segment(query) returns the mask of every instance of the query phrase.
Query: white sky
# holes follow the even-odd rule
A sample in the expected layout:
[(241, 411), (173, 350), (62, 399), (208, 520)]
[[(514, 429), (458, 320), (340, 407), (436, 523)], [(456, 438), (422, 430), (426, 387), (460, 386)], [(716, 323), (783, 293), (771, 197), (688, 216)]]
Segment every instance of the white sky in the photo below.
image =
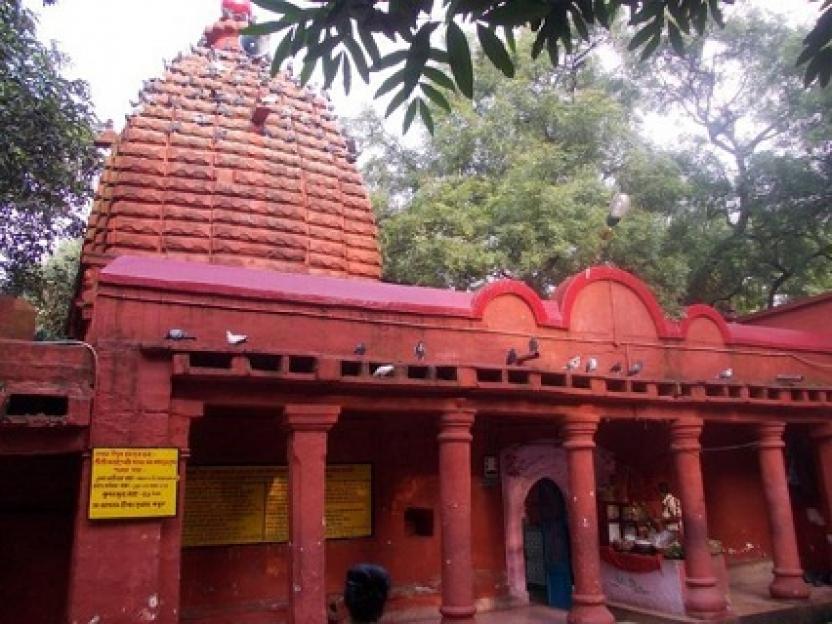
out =
[[(216, 20), (220, 12), (221, 0), (59, 0), (55, 5), (44, 7), (41, 0), (23, 0), (23, 4), (39, 15), (38, 37), (44, 41), (57, 40), (60, 49), (71, 58), (73, 64), (65, 71), (69, 76), (86, 80), (90, 85), (93, 102), (100, 120), (112, 119), (118, 129), (123, 125), (124, 115), (131, 111), (130, 99), (135, 99), (144, 80), (160, 76), (163, 70), (163, 60), (172, 58), (198, 40), (204, 28)], [(805, 0), (737, 0), (739, 4), (750, 4), (782, 14), (795, 23), (805, 23), (815, 19), (820, 3)], [(343, 117), (353, 116), (371, 101), (371, 95), (377, 85), (366, 88), (358, 77), (354, 77), (352, 94), (347, 98), (336, 85), (332, 91), (337, 113)], [(672, 140), (676, 124), (656, 117), (647, 120), (650, 133)], [(390, 126), (392, 131), (399, 132), (400, 122)]]

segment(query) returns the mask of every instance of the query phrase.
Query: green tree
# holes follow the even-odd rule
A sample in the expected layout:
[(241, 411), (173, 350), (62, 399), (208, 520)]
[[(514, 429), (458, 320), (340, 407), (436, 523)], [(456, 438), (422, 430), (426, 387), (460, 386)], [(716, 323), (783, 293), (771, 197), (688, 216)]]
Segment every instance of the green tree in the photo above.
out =
[[(287, 57), (305, 52), (301, 80), (307, 82), (316, 66), (321, 68), (327, 87), (340, 72), (348, 93), (354, 71), (367, 83), (371, 72), (394, 68), (394, 72), (377, 92), (377, 97), (395, 91), (387, 112), (406, 104), (410, 122), (418, 112), (429, 129), (432, 122), (428, 101), (448, 106), (447, 93), (456, 89), (469, 98), (473, 97), (474, 74), (470, 47), (460, 24), (467, 24), (474, 30), (489, 63), (511, 78), (516, 74), (515, 34), (529, 29), (534, 35), (534, 43), (526, 52), (536, 59), (545, 49), (553, 65), (570, 55), (580, 42), (590, 42), (594, 26), (609, 30), (619, 9), (623, 6), (634, 32), (628, 47), (648, 57), (666, 40), (680, 55), (684, 53), (684, 36), (695, 32), (701, 34), (712, 21), (722, 25), (722, 7), (734, 0), (442, 0), (393, 0), (383, 3), (364, 0), (336, 0), (296, 3), (279, 0), (253, 0), (257, 4), (276, 13), (277, 19), (252, 26), (250, 33), (282, 33), (274, 55), (273, 73)], [(826, 0), (816, 26), (807, 37), (801, 54), (790, 58), (806, 64), (806, 82), (828, 83), (832, 69), (832, 2)], [(382, 57), (375, 37), (387, 37), (386, 52)]]
[(695, 130), (688, 137), (678, 158), (694, 192), (672, 217), (673, 239), (688, 251), (690, 269), (686, 300), (728, 305), (743, 310), (772, 305), (783, 298), (807, 294), (821, 284), (828, 285), (832, 256), (832, 180), (829, 176), (831, 145), (829, 92), (803, 90), (801, 74), (789, 61), (801, 44), (798, 32), (752, 11), (691, 44), (684, 59), (667, 47), (658, 50), (653, 60), (631, 68), (642, 95), (639, 102), (687, 120)]
[(14, 293), (29, 289), (38, 278), (39, 263), (59, 239), (79, 235), (83, 227), (81, 208), (90, 197), (92, 182), (98, 170), (99, 157), (93, 145), (95, 119), (85, 82), (65, 79), (60, 72), (67, 59), (54, 47), (46, 47), (35, 38), (35, 17), (15, 0), (4, 0), (0, 5), (0, 126), (3, 130), (0, 134), (0, 289)]
[[(588, 56), (589, 44), (576, 51), (554, 69), (547, 60), (525, 61), (532, 37), (518, 41), (517, 77), (509, 82), (481, 55), (477, 56), (477, 81), (474, 100), (457, 99), (450, 113), (437, 109), (435, 133), (416, 148), (406, 148), (382, 134), (377, 117), (363, 116), (354, 134), (365, 138), (365, 176), (372, 190), (379, 219), (386, 280), (465, 289), (501, 275), (521, 279), (543, 295), (569, 275), (596, 261), (610, 260), (647, 278), (667, 304), (672, 305), (683, 295), (687, 264), (674, 258), (666, 238), (664, 204), (675, 205), (687, 189), (674, 162), (639, 140), (634, 131), (634, 121), (613, 96), (613, 84), (597, 73)], [(616, 235), (610, 244), (605, 220), (616, 179), (632, 194), (637, 216), (626, 220), (627, 244)]]
[(80, 238), (61, 242), (54, 253), (43, 262), (38, 273), (38, 279), (30, 282), (23, 296), (35, 306), (37, 312), (37, 334), (42, 339), (60, 339), (66, 337), (66, 324), (75, 290), (78, 274), (82, 242)]

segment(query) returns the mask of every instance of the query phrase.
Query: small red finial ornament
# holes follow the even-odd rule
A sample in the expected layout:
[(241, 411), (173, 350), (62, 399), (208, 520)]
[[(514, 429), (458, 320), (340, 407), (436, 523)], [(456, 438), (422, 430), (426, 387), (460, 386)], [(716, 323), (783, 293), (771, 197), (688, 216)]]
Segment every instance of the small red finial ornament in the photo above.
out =
[(250, 0), (222, 0), (222, 11), (224, 16), (239, 18), (250, 18), (252, 14), (252, 9)]

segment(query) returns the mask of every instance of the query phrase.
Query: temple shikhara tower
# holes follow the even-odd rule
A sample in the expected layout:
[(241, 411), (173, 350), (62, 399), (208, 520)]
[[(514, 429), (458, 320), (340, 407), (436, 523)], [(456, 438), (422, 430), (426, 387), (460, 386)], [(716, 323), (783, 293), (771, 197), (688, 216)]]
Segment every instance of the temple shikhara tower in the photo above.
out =
[(565, 610), (571, 624), (611, 624), (616, 615), (638, 622), (638, 612), (719, 622), (767, 610), (781, 621), (830, 608), (832, 591), (822, 586), (832, 567), (832, 332), (824, 321), (832, 311), (828, 294), (730, 323), (707, 305), (690, 306), (679, 321), (668, 317), (639, 278), (610, 266), (590, 267), (566, 281), (546, 300), (518, 281), (497, 280), (472, 293), (383, 283), (373, 212), (349, 141), (341, 134), (328, 100), (283, 71), (272, 78), (257, 41), (239, 37), (252, 15), (247, 1), (224, 0), (222, 16), (196, 45), (143, 85), (136, 109), (120, 134), (105, 131), (98, 140), (109, 152), (87, 229), (70, 325), (75, 341), (32, 342), (31, 311), (19, 302), (0, 301), (0, 622), (95, 624), (158, 623), (322, 624), (342, 620), (345, 570), (363, 561), (385, 566), (393, 583), (384, 621), (475, 622), (481, 613), (504, 610), (504, 620)]

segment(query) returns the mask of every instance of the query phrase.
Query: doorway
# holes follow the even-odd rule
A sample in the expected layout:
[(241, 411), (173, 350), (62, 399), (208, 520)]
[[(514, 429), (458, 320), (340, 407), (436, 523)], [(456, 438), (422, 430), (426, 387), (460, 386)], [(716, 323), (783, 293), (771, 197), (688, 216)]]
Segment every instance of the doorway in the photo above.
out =
[(554, 482), (547, 478), (542, 478), (533, 485), (526, 498), (523, 526), (523, 544), (526, 578), (526, 586), (530, 600), (561, 609), (570, 609), (572, 600), (572, 573), (566, 504), (562, 492)]

